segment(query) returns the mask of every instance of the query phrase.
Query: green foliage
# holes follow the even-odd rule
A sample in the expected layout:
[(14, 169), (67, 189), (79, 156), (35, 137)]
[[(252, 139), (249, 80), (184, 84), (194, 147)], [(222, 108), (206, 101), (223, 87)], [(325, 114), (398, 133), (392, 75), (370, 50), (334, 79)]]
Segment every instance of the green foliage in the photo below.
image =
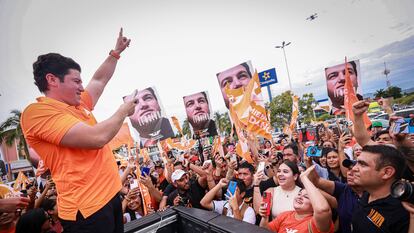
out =
[(283, 125), (289, 124), (291, 118), (292, 106), (292, 101), (291, 92), (287, 91), (283, 93), (274, 97), (270, 103), (269, 105), (270, 111), (270, 116), (271, 124), (275, 126), (275, 127), (282, 128), (285, 126)]
[(190, 125), (188, 119), (185, 119), (182, 126), (182, 131), (185, 136), (186, 134), (188, 138), (191, 138), (192, 135)]
[(413, 103), (414, 103), (414, 93), (409, 95), (408, 95), (401, 98), (395, 100), (394, 102), (405, 105), (409, 105)]
[(313, 96), (313, 94), (311, 93), (305, 93), (299, 101), (299, 110), (302, 117), (302, 122), (306, 123), (310, 123), (314, 118), (314, 115), (313, 108), (317, 106), (317, 102)]
[(12, 116), (8, 118), (3, 122), (0, 125), (0, 143), (5, 142), (7, 146), (12, 146), (13, 142), (17, 140), (18, 142), (18, 146), (17, 144), (19, 155), (25, 154), (26, 158), (30, 155), (29, 154), (28, 147), (21, 128), (20, 122), (21, 112), (18, 110), (12, 110), (11, 112)]
[(329, 114), (330, 113), (327, 113), (322, 115), (315, 120), (320, 121), (326, 121), (326, 120), (334, 118), (334, 116)]
[(231, 122), (229, 116), (227, 112), (223, 113), (221, 113), (217, 111), (217, 112), (214, 113), (214, 120), (216, 125), (219, 132), (217, 133), (221, 134), (230, 135), (231, 129)]
[[(290, 123), (291, 116), (292, 110), (292, 104), (293, 100), (290, 91), (286, 91), (286, 92), (274, 97), (269, 105), (271, 122), (272, 125), (279, 128), (283, 128), (283, 126)], [(301, 118), (301, 122), (310, 123), (314, 118), (313, 108), (317, 105), (317, 103), (312, 93), (305, 93), (299, 100), (299, 109)]]
[(383, 89), (379, 89), (379, 91), (378, 89), (374, 95), (375, 95), (375, 98), (381, 98), (385, 96), (386, 95), (386, 91)]
[(381, 89), (377, 90), (375, 94), (375, 98), (382, 98), (393, 97), (394, 99), (401, 98), (402, 96), (402, 89), (398, 87), (392, 86), (391, 86), (385, 90), (383, 89)]

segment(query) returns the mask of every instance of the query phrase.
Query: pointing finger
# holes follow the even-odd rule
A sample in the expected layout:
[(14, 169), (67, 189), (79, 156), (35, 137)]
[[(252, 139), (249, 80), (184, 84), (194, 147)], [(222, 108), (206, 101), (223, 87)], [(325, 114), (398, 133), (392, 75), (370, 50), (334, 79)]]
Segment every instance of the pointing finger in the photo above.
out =
[(123, 28), (122, 27), (120, 28), (119, 37), (123, 37)]

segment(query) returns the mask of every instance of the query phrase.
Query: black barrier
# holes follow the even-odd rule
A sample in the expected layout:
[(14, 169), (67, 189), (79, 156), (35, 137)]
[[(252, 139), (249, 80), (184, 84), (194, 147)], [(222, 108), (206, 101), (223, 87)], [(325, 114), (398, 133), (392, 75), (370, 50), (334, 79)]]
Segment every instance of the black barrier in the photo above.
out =
[(212, 212), (194, 208), (174, 207), (162, 212), (158, 212), (133, 221), (124, 225), (124, 233), (150, 233), (154, 232), (161, 233), (209, 233), (267, 233), (271, 231), (269, 231), (252, 224), (247, 223)]

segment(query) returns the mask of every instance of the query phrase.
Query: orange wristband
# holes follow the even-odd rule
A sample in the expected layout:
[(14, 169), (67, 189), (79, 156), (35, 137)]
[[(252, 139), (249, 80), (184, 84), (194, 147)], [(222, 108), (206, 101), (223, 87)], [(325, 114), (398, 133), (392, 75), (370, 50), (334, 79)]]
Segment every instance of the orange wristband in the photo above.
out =
[(109, 53), (109, 55), (117, 59), (118, 61), (120, 57), (120, 54), (113, 50), (112, 49)]

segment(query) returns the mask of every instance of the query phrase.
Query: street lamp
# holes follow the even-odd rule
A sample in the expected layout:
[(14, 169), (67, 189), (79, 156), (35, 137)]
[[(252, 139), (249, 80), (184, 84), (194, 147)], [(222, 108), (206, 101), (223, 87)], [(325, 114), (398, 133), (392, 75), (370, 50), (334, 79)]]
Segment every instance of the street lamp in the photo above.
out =
[(285, 47), (291, 44), (291, 42), (284, 43), (286, 42), (284, 41), (283, 41), (281, 46), (275, 46), (275, 48), (281, 48), (283, 50), (286, 66), (288, 78), (289, 84), (289, 88), (292, 93), (292, 89), (290, 76), (288, 66), (285, 50)]

